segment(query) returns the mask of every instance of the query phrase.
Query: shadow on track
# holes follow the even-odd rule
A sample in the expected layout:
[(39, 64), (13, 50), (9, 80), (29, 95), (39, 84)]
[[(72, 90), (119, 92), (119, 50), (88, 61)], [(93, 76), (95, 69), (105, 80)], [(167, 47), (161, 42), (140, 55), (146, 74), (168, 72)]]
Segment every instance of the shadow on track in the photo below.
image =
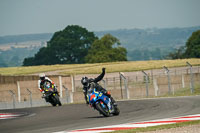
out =
[(100, 116), (94, 116), (90, 117), (84, 117), (88, 119), (99, 118), (106, 118), (108, 117)]
[(108, 117), (102, 116), (98, 116), (86, 117), (84, 117), (88, 119), (99, 118), (105, 118), (118, 117), (116, 116), (111, 115)]

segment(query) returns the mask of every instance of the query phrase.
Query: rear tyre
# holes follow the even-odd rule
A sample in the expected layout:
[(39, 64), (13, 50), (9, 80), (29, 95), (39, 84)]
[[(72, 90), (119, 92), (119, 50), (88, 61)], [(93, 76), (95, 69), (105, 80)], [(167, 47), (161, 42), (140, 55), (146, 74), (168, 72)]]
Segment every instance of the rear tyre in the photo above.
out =
[(102, 114), (106, 117), (109, 117), (110, 115), (110, 113), (109, 112), (104, 110), (100, 103), (97, 103), (96, 105), (96, 109)]
[(114, 110), (115, 110), (113, 114), (114, 115), (119, 115), (120, 111), (118, 107), (116, 106), (114, 106)]

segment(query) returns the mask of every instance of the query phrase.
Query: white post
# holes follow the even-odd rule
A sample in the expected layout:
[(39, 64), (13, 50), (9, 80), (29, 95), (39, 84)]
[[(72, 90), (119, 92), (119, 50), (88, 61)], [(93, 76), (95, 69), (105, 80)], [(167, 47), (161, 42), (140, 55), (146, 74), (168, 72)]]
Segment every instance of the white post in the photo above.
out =
[(60, 96), (62, 99), (62, 89), (63, 91), (62, 86), (62, 78), (63, 77), (59, 76), (59, 80), (60, 92)]
[(145, 77), (146, 89), (146, 97), (150, 96), (149, 95), (149, 92), (148, 81), (149, 83), (148, 78), (148, 74), (142, 70), (143, 73)]
[(75, 76), (71, 75), (71, 79), (72, 87), (72, 92), (75, 92), (75, 88), (74, 77)]
[(127, 99), (130, 99), (130, 96), (128, 86), (127, 79), (124, 79), (125, 83), (126, 88), (125, 86), (126, 90)]
[(173, 87), (172, 85), (173, 94), (174, 96), (175, 92), (174, 85)]
[(170, 71), (166, 66), (162, 67), (165, 69), (165, 73), (167, 74), (168, 80), (168, 93), (170, 96), (171, 92), (171, 84)]
[(70, 92), (70, 102), (73, 103), (73, 92)]
[(184, 75), (182, 73), (182, 88), (185, 88)]
[(20, 86), (19, 81), (17, 81), (17, 85), (18, 93), (18, 102), (21, 102), (21, 97)]
[(153, 83), (155, 92), (155, 96), (158, 96), (158, 91), (159, 89), (157, 83), (157, 79), (155, 78), (153, 78)]
[(129, 91), (128, 87), (128, 83), (126, 78), (124, 74), (125, 73), (120, 72), (120, 77), (122, 77), (124, 81), (125, 84), (126, 96), (127, 99), (130, 99)]
[(194, 91), (194, 85), (193, 74), (192, 70), (193, 72), (192, 67), (192, 65), (188, 62), (185, 63), (189, 66), (190, 70), (190, 85), (191, 93), (195, 92)]

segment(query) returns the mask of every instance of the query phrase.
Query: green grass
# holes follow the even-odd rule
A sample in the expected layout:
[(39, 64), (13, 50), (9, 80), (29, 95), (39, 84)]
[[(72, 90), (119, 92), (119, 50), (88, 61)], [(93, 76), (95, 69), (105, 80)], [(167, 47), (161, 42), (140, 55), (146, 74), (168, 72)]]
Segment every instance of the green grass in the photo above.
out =
[(194, 90), (193, 94), (192, 92), (191, 94), (191, 89), (189, 88), (181, 88), (174, 92), (174, 94), (168, 95), (168, 93), (164, 95), (158, 96), (161, 97), (170, 97), (168, 96), (172, 97), (185, 96), (191, 96), (200, 95), (200, 85), (195, 85)]
[(191, 121), (178, 123), (174, 124), (162, 125), (149, 127), (143, 128), (139, 128), (127, 130), (123, 130), (111, 132), (114, 133), (135, 133), (142, 132), (155, 131), (165, 129), (167, 129), (181, 127), (187, 126), (189, 125), (200, 124), (200, 120), (196, 120), (198, 121)]
[(189, 63), (195, 66), (200, 65), (200, 59), (185, 59), (179, 60), (181, 59), (178, 60), (161, 60), (141, 61), (135, 61), (117, 62), (105, 63), (85, 64), (77, 64), (57, 65), (43, 65), (39, 66), (21, 67), (14, 67), (0, 68), (0, 74), (3, 75), (23, 75), (36, 73), (52, 71), (56, 71), (58, 70), (63, 71), (59, 73), (62, 74), (67, 75), (74, 74), (91, 74), (100, 73), (102, 67), (106, 67), (108, 73), (117, 72), (126, 72), (137, 71), (153, 69), (159, 69), (164, 67), (162, 66), (173, 67), (179, 67), (186, 66), (186, 62), (191, 62)]

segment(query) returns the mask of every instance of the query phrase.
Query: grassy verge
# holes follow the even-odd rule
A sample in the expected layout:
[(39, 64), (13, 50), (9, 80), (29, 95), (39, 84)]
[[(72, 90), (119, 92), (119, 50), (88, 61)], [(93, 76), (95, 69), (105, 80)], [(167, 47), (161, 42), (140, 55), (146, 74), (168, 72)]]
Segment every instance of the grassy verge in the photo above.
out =
[(149, 127), (143, 128), (139, 128), (127, 130), (123, 130), (112, 132), (113, 133), (135, 133), (142, 132), (155, 131), (165, 129), (175, 128), (187, 126), (189, 125), (200, 124), (200, 120), (196, 120), (198, 121), (191, 121), (179, 123), (173, 124), (164, 125)]
[(189, 63), (195, 66), (196, 65), (200, 65), (200, 59), (184, 59), (180, 60), (162, 60), (142, 61), (135, 61), (119, 62), (105, 63), (85, 64), (78, 64), (58, 65), (44, 65), (40, 66), (20, 67), (16, 67), (0, 68), (0, 74), (3, 75), (20, 75), (31, 74), (35, 73), (51, 71), (62, 70), (62, 73), (60, 74), (67, 74), (65, 75), (74, 74), (89, 74), (98, 73), (100, 72), (102, 67), (106, 67), (108, 73), (117, 72), (124, 72), (137, 71), (153, 69), (159, 69), (164, 67), (162, 66), (173, 67), (179, 67), (186, 66), (186, 62), (191, 62)]
[(195, 85), (194, 90), (194, 91), (192, 94), (190, 88), (181, 88), (174, 92), (175, 93), (170, 95), (166, 94), (158, 97), (170, 97), (168, 96), (172, 97), (185, 96), (191, 96), (200, 95), (200, 85)]

